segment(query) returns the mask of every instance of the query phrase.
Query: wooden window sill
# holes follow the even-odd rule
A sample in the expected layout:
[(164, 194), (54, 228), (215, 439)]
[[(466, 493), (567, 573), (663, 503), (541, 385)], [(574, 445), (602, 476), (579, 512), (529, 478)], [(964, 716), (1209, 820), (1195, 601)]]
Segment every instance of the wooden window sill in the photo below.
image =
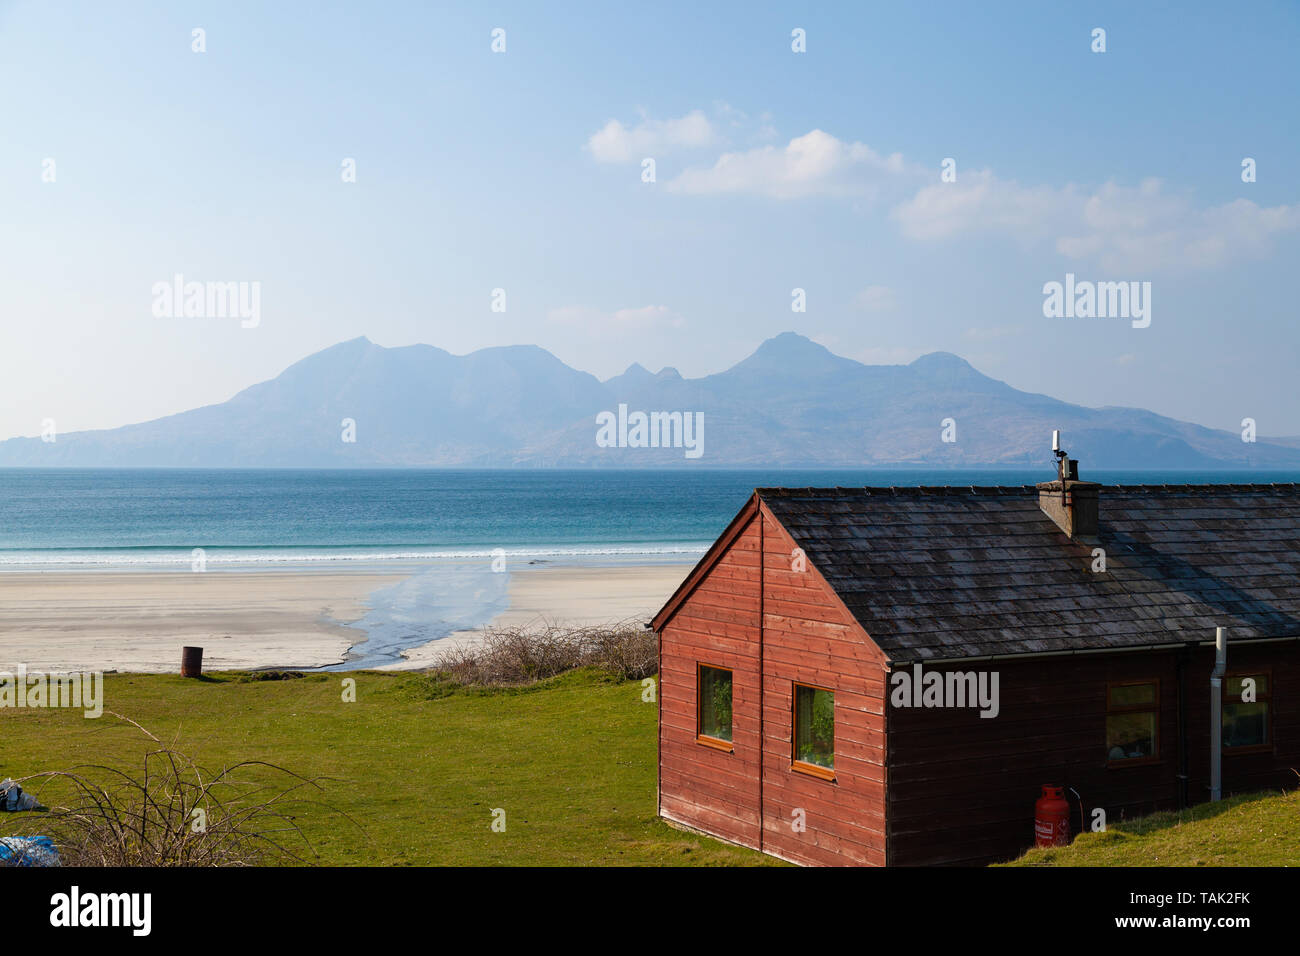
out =
[(835, 773), (833, 769), (820, 766), (799, 761), (794, 761), (791, 766), (792, 771), (830, 781), (835, 781)]
[(734, 748), (732, 742), (727, 741), (702, 735), (698, 735), (695, 740), (698, 744), (728, 753), (734, 753)]

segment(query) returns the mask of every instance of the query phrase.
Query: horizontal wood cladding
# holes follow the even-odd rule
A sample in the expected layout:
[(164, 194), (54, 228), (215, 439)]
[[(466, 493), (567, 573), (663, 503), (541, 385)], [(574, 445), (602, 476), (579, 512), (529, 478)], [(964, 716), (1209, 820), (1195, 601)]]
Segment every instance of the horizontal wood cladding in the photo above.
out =
[[(759, 523), (753, 516), (679, 604), (660, 632), (660, 670), (659, 778), (660, 812), (669, 819), (744, 846), (760, 847), (759, 770), (759, 624), (760, 618)], [(697, 743), (697, 670), (699, 663), (732, 671), (732, 753)]]
[[(660, 812), (668, 819), (739, 844), (756, 847), (787, 860), (810, 865), (885, 864), (884, 659), (811, 565), (799, 561), (792, 540), (761, 508), (758, 517), (733, 529), (730, 542), (698, 576), (661, 628), (660, 751)], [(835, 692), (835, 776), (831, 781), (792, 769), (794, 682), (813, 684)], [(728, 753), (697, 743), (696, 669), (700, 663), (732, 670), (732, 753)]]
[[(885, 865), (884, 688), (883, 655), (873, 646), (812, 565), (799, 557), (795, 544), (781, 526), (763, 510), (763, 662), (764, 679), (763, 848), (787, 860), (814, 865)], [(819, 686), (835, 692), (835, 779), (826, 780), (793, 770), (793, 689), (796, 682)]]
[[(890, 707), (888, 713), (888, 855), (891, 865), (981, 864), (1015, 856), (1033, 844), (1033, 806), (1044, 783), (1071, 787), (1082, 798), (1084, 818), (1090, 823), (1094, 808), (1104, 809), (1108, 823), (1180, 806), (1179, 657), (1185, 660), (1187, 801), (1194, 804), (1208, 799), (1210, 675), (1214, 650), (1200, 647), (1184, 651), (1136, 652), (929, 665), (924, 670), (998, 671), (1000, 713), (993, 719), (979, 717), (978, 709)], [(1264, 752), (1223, 753), (1224, 794), (1295, 786), (1298, 780), (1289, 768), (1300, 767), (1300, 642), (1231, 646), (1228, 672), (1268, 671), (1272, 678), (1272, 746)], [(1107, 686), (1115, 682), (1159, 681), (1158, 758), (1146, 764), (1109, 764), (1106, 748)], [(1068, 790), (1073, 834), (1081, 829), (1079, 800)]]

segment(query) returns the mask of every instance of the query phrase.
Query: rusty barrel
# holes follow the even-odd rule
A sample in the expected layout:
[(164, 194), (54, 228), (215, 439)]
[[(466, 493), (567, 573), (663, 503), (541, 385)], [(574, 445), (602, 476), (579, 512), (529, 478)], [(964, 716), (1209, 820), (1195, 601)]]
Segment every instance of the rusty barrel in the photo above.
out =
[(182, 650), (181, 669), (181, 677), (201, 677), (203, 651), (203, 647), (184, 646)]

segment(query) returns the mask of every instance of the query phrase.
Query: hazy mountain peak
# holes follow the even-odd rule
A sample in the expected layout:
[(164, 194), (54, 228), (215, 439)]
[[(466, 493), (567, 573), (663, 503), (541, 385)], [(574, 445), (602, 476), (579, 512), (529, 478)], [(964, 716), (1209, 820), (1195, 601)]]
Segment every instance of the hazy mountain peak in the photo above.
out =
[(306, 357), (302, 361), (321, 356), (342, 353), (361, 353), (373, 348), (383, 348), (376, 345), (363, 335), (328, 346), (315, 353)]
[(772, 354), (831, 354), (828, 349), (803, 335), (792, 331), (786, 331), (770, 338), (761, 343), (755, 354), (765, 353)]
[(988, 385), (995, 381), (977, 370), (961, 357), (949, 352), (937, 351), (920, 356), (906, 367), (923, 379), (951, 383), (962, 382), (978, 387), (976, 383)]
[[(358, 352), (378, 347), (364, 335), (348, 340), (342, 341), (327, 347), (314, 354), (316, 356), (343, 351)], [(306, 356), (310, 358), (314, 356)]]
[(287, 368), (278, 378), (293, 380), (305, 375), (336, 375), (343, 374), (345, 370), (354, 366), (373, 350), (378, 351), (387, 351), (376, 345), (363, 335), (353, 339), (340, 342), (304, 357)]
[[(687, 382), (669, 365), (653, 375), (638, 363), (604, 383), (571, 367), (537, 345), (497, 346), (458, 356), (428, 344), (384, 348), (361, 336), (323, 349), (225, 402), (114, 430), (59, 434), (57, 443), (29, 437), (0, 442), (0, 465), (102, 467), (612, 466), (633, 468), (691, 464), (679, 447), (609, 446), (596, 442), (596, 417), (626, 402), (633, 411), (700, 414), (709, 422), (704, 457), (709, 465), (755, 466), (974, 465), (1042, 465), (1050, 475), (1050, 431), (1060, 427), (1084, 468), (1299, 467), (1300, 439), (1243, 444), (1236, 432), (1215, 431), (1135, 409), (1092, 409), (1021, 391), (982, 374), (953, 353), (933, 352), (906, 366), (872, 366), (841, 357), (803, 335), (784, 333), (768, 340), (732, 369)], [(938, 425), (949, 416), (960, 423), (961, 442), (943, 442)], [(355, 422), (355, 442), (341, 439), (342, 421)]]
[(754, 353), (734, 367), (734, 370), (762, 371), (784, 374), (807, 374), (821, 370), (832, 371), (861, 365), (853, 361), (836, 355), (825, 347), (804, 336), (794, 332), (784, 332), (761, 343)]
[(654, 381), (654, 376), (644, 366), (634, 361), (625, 371), (604, 381), (604, 386), (619, 390), (630, 388), (637, 388)]
[(952, 353), (944, 351), (936, 351), (921, 356), (910, 363), (911, 367), (920, 371), (943, 370), (976, 371), (967, 361)]

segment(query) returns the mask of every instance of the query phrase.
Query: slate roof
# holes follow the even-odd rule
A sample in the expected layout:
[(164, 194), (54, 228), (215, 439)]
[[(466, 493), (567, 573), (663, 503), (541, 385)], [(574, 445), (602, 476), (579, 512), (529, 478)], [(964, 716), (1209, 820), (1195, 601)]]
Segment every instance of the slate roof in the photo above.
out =
[[(1300, 484), (1234, 485), (1101, 486), (1099, 537), (1072, 541), (1040, 510), (1036, 487), (767, 489), (755, 490), (875, 642), (896, 662), (1085, 650), (1118, 649), (1214, 640), (1215, 626), (1228, 626), (1230, 641), (1300, 635)], [(1093, 547), (1106, 549), (1107, 572), (1092, 573)]]

